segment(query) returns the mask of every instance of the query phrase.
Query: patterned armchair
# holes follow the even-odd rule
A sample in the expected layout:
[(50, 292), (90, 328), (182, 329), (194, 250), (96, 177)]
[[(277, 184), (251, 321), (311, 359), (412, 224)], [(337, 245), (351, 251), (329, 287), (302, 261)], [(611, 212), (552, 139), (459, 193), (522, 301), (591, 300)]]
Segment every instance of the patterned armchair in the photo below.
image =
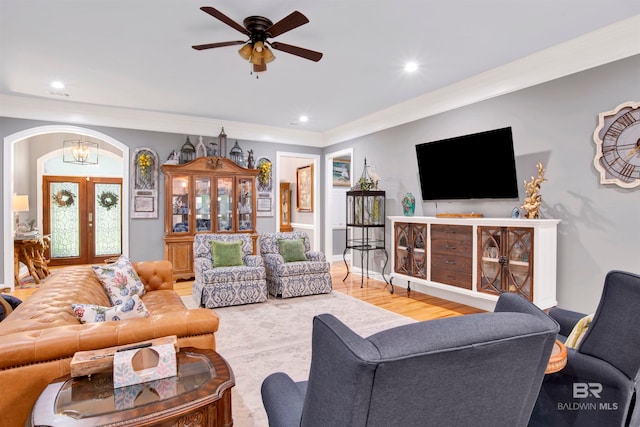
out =
[[(199, 306), (211, 308), (262, 302), (267, 301), (266, 275), (261, 256), (252, 255), (252, 240), (249, 234), (209, 234), (203, 233), (195, 235), (193, 245), (195, 278), (192, 290), (192, 296)], [(212, 241), (225, 242), (234, 242), (241, 241), (242, 265), (214, 267)]]
[[(324, 253), (310, 250), (310, 243), (308, 235), (304, 232), (293, 232), (263, 233), (260, 237), (260, 250), (265, 264), (268, 290), (270, 294), (284, 298), (317, 294), (328, 293), (332, 291), (332, 280), (330, 272), (330, 265), (326, 260)], [(280, 252), (279, 239), (290, 240), (303, 239), (304, 251), (307, 260), (286, 262)]]

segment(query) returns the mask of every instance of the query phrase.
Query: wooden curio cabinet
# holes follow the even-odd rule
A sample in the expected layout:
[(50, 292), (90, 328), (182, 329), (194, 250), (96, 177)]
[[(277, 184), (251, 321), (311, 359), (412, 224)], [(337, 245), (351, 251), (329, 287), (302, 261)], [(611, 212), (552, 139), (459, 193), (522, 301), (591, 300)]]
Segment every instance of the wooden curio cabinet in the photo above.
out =
[(426, 269), (426, 252), (427, 230), (428, 226), (426, 224), (397, 222), (394, 228), (394, 271), (405, 275), (423, 279), (427, 278)]
[(188, 163), (179, 165), (162, 165), (165, 183), (164, 225), (165, 231), (164, 236), (165, 258), (173, 263), (174, 279), (188, 279), (193, 277), (193, 241), (195, 233), (251, 233), (254, 238), (254, 252), (255, 254), (256, 226), (256, 192), (255, 181), (259, 170), (243, 168), (229, 159), (214, 157), (202, 157)]
[(534, 252), (533, 243), (534, 229), (523, 227), (505, 227), (479, 226), (478, 231), (478, 255), (480, 259), (478, 263), (478, 290), (485, 293), (498, 294), (506, 292), (519, 294), (530, 301), (534, 300), (533, 291), (534, 287), (533, 266), (534, 262), (533, 257)]

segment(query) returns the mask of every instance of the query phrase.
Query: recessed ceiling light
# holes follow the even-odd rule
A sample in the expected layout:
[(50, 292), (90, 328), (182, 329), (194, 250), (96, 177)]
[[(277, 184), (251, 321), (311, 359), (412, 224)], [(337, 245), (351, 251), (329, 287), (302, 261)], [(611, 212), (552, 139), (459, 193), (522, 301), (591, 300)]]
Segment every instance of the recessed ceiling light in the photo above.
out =
[(59, 81), (53, 81), (50, 86), (56, 89), (62, 89), (66, 86), (61, 82)]
[(404, 70), (407, 72), (413, 72), (417, 71), (418, 67), (418, 64), (414, 62), (407, 62), (404, 67)]
[(299, 117), (299, 121), (303, 123), (309, 122), (308, 121), (308, 117), (306, 115), (302, 115)]

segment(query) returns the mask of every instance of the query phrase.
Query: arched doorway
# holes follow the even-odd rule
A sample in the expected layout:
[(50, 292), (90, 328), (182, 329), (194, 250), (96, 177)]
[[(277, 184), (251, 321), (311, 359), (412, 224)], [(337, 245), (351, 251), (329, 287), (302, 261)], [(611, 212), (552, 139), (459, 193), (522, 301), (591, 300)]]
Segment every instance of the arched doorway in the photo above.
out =
[[(56, 133), (71, 133), (98, 139), (112, 146), (121, 151), (123, 160), (122, 165), (122, 201), (129, 201), (129, 147), (108, 135), (91, 129), (68, 125), (51, 125), (49, 126), (42, 126), (24, 130), (10, 135), (4, 138), (3, 155), (3, 212), (5, 212), (3, 226), (5, 234), (3, 249), (4, 257), (3, 269), (5, 286), (14, 287), (13, 282), (14, 266), (13, 251), (12, 196), (14, 192), (14, 149), (17, 142), (40, 135)], [(122, 246), (123, 254), (128, 255), (129, 241), (129, 203), (122, 203)]]

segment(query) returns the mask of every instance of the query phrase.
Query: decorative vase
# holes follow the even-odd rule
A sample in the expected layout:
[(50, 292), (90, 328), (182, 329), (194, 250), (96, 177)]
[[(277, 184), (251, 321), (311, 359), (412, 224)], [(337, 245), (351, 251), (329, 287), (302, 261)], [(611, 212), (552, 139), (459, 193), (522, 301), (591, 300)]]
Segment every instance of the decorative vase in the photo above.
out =
[(412, 216), (414, 215), (415, 207), (415, 198), (410, 192), (406, 194), (402, 200), (403, 212), (405, 216)]

